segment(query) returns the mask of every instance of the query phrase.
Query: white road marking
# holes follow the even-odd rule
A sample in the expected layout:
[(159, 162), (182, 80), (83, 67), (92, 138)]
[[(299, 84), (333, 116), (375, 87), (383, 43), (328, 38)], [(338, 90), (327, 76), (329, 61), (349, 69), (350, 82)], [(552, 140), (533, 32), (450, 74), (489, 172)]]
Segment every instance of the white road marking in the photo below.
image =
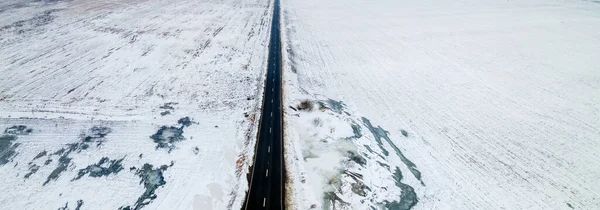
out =
[(270, 153), (270, 145), (268, 148), (268, 152)]
[(266, 196), (263, 200), (263, 207), (265, 207), (266, 201)]
[(268, 169), (266, 169), (266, 177), (268, 177)]
[(274, 92), (274, 88), (272, 88), (272, 92)]
[(269, 130), (270, 128), (269, 132), (272, 133), (270, 132), (272, 131), (270, 127)]
[(271, 118), (273, 115), (272, 111), (270, 114)]
[(272, 98), (271, 103), (273, 103), (273, 99)]

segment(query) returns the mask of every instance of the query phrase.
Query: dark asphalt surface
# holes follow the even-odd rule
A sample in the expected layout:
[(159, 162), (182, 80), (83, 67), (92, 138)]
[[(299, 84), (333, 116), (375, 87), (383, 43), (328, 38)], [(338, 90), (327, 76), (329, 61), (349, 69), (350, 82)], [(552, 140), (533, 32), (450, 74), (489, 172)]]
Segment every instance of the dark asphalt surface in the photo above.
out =
[(257, 147), (249, 192), (243, 209), (284, 209), (284, 185), (283, 174), (284, 170), (283, 165), (282, 130), (281, 83), (281, 44), (280, 37), (279, 0), (275, 0), (270, 39), (266, 85), (264, 95), (262, 114), (260, 122), (260, 126)]

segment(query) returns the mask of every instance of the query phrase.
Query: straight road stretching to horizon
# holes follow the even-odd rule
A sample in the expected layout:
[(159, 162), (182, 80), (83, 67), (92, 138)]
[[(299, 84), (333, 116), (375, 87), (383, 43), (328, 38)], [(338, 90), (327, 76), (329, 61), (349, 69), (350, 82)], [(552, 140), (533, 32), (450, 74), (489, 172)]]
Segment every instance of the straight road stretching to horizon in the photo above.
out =
[(267, 73), (262, 112), (259, 128), (258, 140), (249, 191), (243, 209), (284, 209), (283, 192), (284, 187), (283, 176), (282, 122), (281, 95), (281, 52), (279, 10), (279, 0), (275, 0), (271, 30)]

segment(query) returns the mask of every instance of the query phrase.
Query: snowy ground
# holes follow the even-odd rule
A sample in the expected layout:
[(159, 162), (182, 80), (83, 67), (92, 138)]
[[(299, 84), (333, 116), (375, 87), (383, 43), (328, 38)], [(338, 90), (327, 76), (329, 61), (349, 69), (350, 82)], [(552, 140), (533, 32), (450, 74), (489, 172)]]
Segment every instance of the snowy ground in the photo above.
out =
[(438, 0), (412, 1), (383, 0), (375, 1), (353, 0), (288, 0), (282, 2), (286, 44), (288, 60), (285, 67), (287, 156), (290, 206), (300, 209), (316, 208), (361, 209), (375, 208), (412, 209), (600, 209), (600, 58), (600, 3), (596, 1), (565, 1), (529, 0), (525, 1), (479, 0), (446, 1)]
[(1, 209), (77, 209), (139, 209), (240, 209), (247, 188), (246, 174), (253, 155), (257, 110), (261, 98), (271, 13), (269, 1), (243, 0), (212, 1), (208, 0), (100, 0), (2, 0), (0, 4), (0, 167), (1, 185), (6, 191), (0, 197)]

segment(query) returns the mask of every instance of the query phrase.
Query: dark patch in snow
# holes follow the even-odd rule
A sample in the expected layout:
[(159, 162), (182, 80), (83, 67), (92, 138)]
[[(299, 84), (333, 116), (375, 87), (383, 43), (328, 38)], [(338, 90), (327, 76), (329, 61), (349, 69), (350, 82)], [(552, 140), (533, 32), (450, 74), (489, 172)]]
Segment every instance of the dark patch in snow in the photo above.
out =
[[(75, 210), (80, 210), (84, 203), (83, 200), (78, 200), (76, 205)], [(57, 208), (59, 209), (57, 210), (69, 210), (70, 208), (68, 206), (68, 201), (67, 203), (66, 201), (65, 206)]]
[(179, 104), (175, 102), (168, 102), (158, 108), (163, 109), (174, 110), (174, 107), (172, 106), (177, 105)]
[(297, 110), (306, 111), (311, 111), (314, 107), (314, 105), (312, 101), (310, 100), (304, 100), (302, 101), (296, 106)]
[(80, 210), (84, 203), (83, 200), (79, 200), (77, 201), (77, 205), (75, 209), (76, 210)]
[(41, 152), (36, 155), (33, 159), (34, 160), (38, 159), (46, 155), (47, 155), (47, 150), (46, 152), (45, 150)]
[(196, 147), (194, 147), (193, 151), (195, 155), (199, 154), (199, 149), (196, 145)]
[(183, 129), (189, 126), (193, 123), (189, 117), (185, 117), (178, 120), (179, 127), (173, 126), (163, 126), (154, 134), (150, 138), (157, 144), (156, 149), (161, 148), (167, 148), (169, 152), (176, 148), (175, 143), (186, 139), (183, 135)]
[(358, 173), (353, 172), (346, 170), (343, 171), (344, 173), (345, 174), (356, 180), (358, 179), (362, 179), (363, 177), (363, 175)]
[(27, 135), (31, 133), (34, 130), (30, 128), (26, 128), (28, 127), (24, 125), (15, 125), (5, 129), (4, 134), (21, 135)]
[(337, 205), (344, 206), (348, 206), (349, 204), (340, 198), (336, 193), (332, 192), (325, 192), (323, 198), (323, 203), (332, 205), (332, 208), (331, 208), (326, 205), (323, 206), (325, 210), (326, 209), (337, 209), (340, 207), (336, 207)]
[(368, 152), (369, 150), (369, 153), (378, 155), (380, 158), (385, 159), (382, 155), (374, 151), (371, 147), (367, 145), (363, 145), (367, 150)]
[(64, 204), (66, 205), (63, 207), (59, 207), (58, 210), (67, 210), (68, 208), (68, 202)]
[(295, 111), (299, 111), (297, 109), (291, 106), (288, 107)]
[(357, 163), (362, 166), (365, 166), (367, 162), (367, 160), (363, 157), (355, 152), (351, 151), (347, 151), (348, 156), (350, 159), (351, 160)]
[(29, 168), (29, 172), (26, 174), (24, 176), (25, 179), (29, 179), (28, 178), (39, 170), (40, 166), (35, 165), (37, 164), (31, 164), (30, 162)]
[(367, 191), (371, 191), (371, 189), (362, 182), (363, 175), (349, 171), (347, 170), (343, 172), (354, 180), (353, 184), (352, 182), (351, 185), (351, 189), (354, 193), (363, 197), (364, 197), (367, 195)]
[(387, 164), (383, 163), (379, 161), (376, 161), (379, 165), (385, 168), (389, 171), (390, 170), (390, 166)]
[(17, 140), (19, 135), (26, 135), (30, 134), (33, 130), (24, 125), (14, 125), (4, 130), (3, 135), (0, 136), (0, 167), (10, 162), (15, 158), (18, 153), (16, 152), (16, 148), (22, 144), (14, 142)]
[(160, 112), (160, 115), (163, 116), (171, 114), (171, 112), (167, 110), (167, 111)]
[[(86, 132), (80, 135), (80, 142), (66, 144), (66, 147), (60, 149), (51, 154), (54, 155), (59, 156), (57, 167), (51, 172), (47, 179), (43, 184), (44, 186), (51, 181), (59, 178), (61, 173), (68, 169), (71, 165), (72, 158), (70, 156), (73, 152), (78, 153), (89, 148), (94, 145), (97, 147), (101, 146), (105, 140), (106, 135), (112, 132), (111, 128), (100, 126), (95, 126), (91, 128)], [(50, 164), (47, 160), (45, 165)], [(51, 162), (51, 159), (48, 160)]]
[(370, 191), (368, 187), (361, 181), (359, 181), (351, 183), (351, 190), (356, 194), (360, 196), (364, 197), (367, 195), (367, 191)]
[(384, 149), (382, 140), (380, 139), (385, 139), (388, 144), (393, 148), (397, 155), (401, 160), (409, 169), (414, 176), (424, 185), (423, 181), (421, 179), (421, 173), (417, 168), (415, 164), (405, 157), (398, 147), (392, 142), (388, 135), (388, 132), (379, 126), (374, 127), (368, 119), (363, 117), (362, 119), (364, 124), (369, 130), (373, 135), (380, 148), (386, 157), (390, 153)]
[(16, 152), (16, 148), (21, 144), (13, 142), (17, 139), (17, 136), (13, 135), (3, 135), (1, 136), (0, 137), (0, 166), (2, 166), (12, 161), (14, 157), (19, 153)]
[(401, 130), (401, 134), (406, 137), (408, 137), (408, 132), (406, 130), (402, 129)]
[(87, 135), (83, 134), (81, 135), (83, 140), (80, 144), (83, 145), (90, 146), (86, 144), (88, 143), (92, 143), (92, 142), (96, 143), (96, 146), (100, 146), (105, 140), (105, 136), (112, 132), (112, 129), (107, 127), (97, 126), (93, 126), (89, 131)]
[(183, 134), (183, 130), (177, 127), (172, 126), (166, 127), (168, 126), (163, 126), (153, 135), (149, 137), (154, 140), (154, 141), (157, 145), (156, 148), (168, 148), (170, 152), (171, 150), (175, 149), (174, 143), (185, 139), (182, 134)]
[(124, 158), (123, 158), (116, 160), (111, 160), (107, 157), (103, 157), (97, 164), (90, 165), (83, 169), (80, 169), (77, 176), (71, 181), (77, 180), (84, 176), (84, 175), (89, 174), (90, 177), (94, 177), (96, 178), (104, 176), (108, 176), (111, 174), (118, 174), (123, 168), (121, 162), (122, 162)]
[(383, 155), (388, 156), (389, 154), (389, 152), (383, 147), (383, 143), (381, 139), (384, 136), (388, 137), (386, 131), (380, 128), (381, 127), (375, 128), (371, 125), (371, 124), (369, 120), (363, 117), (364, 118), (362, 118), (365, 125), (373, 135), (379, 147), (383, 154)]
[(344, 138), (347, 140), (353, 140), (358, 139), (362, 137), (361, 127), (357, 124), (353, 123), (350, 125), (353, 131), (353, 136), (347, 137)]
[(418, 199), (416, 193), (414, 192), (414, 188), (408, 185), (401, 182), (403, 176), (399, 168), (396, 167), (394, 174), (393, 172), (393, 177), (395, 181), (395, 185), (400, 188), (401, 188), (402, 192), (400, 196), (400, 200), (399, 201), (395, 201), (389, 202), (390, 201), (385, 201), (385, 205), (386, 209), (408, 210), (412, 208), (418, 201)]
[(376, 153), (367, 145), (362, 145), (371, 153)]
[(356, 124), (352, 124), (351, 127), (353, 131), (354, 135), (353, 137), (356, 138), (360, 138), (362, 137), (361, 128), (360, 126)]
[(71, 163), (72, 158), (67, 157), (68, 154), (67, 154), (65, 155), (64, 155), (59, 158), (59, 162), (57, 166), (50, 174), (47, 178), (47, 179), (43, 184), (44, 186), (52, 180), (57, 180), (60, 175), (60, 174), (68, 168)]
[(329, 106), (331, 109), (333, 111), (339, 114), (342, 114), (344, 107), (345, 109), (345, 104), (341, 101), (331, 100), (333, 99), (329, 99), (326, 101)]
[[(133, 207), (129, 206), (124, 206), (119, 208), (119, 210), (132, 210), (130, 209), (138, 210), (149, 204), (153, 200), (157, 198), (156, 191), (159, 187), (164, 186), (166, 183), (164, 179), (163, 172), (167, 170), (170, 166), (164, 165), (158, 168), (153, 168), (153, 165), (147, 163), (140, 169), (136, 170), (135, 174), (139, 176), (141, 180), (140, 183), (144, 185), (145, 191), (137, 200)], [(172, 161), (171, 165), (172, 167), (173, 163)]]
[(182, 118), (178, 120), (178, 124), (181, 124), (183, 128), (184, 127), (189, 127), (192, 123), (192, 122), (189, 117), (185, 117), (183, 118)]
[[(572, 209), (576, 209), (569, 203), (566, 203), (567, 206)], [(600, 3), (600, 2), (599, 1), (599, 3)]]

